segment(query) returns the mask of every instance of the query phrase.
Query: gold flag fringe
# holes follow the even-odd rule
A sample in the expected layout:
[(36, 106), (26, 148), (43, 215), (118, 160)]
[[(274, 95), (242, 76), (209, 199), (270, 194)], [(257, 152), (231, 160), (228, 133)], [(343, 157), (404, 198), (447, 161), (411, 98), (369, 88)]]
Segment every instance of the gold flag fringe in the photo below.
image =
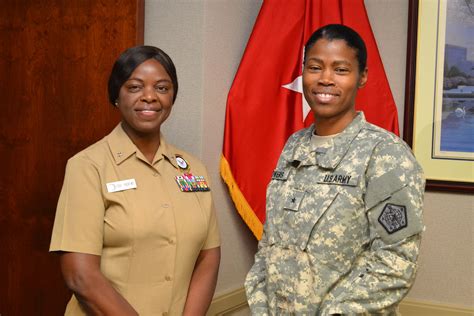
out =
[(236, 182), (233, 175), (229, 164), (224, 156), (222, 154), (220, 162), (220, 172), (221, 176), (227, 185), (232, 199), (237, 210), (240, 215), (246, 224), (250, 229), (257, 239), (260, 240), (262, 236), (263, 232), (263, 225), (247, 201)]

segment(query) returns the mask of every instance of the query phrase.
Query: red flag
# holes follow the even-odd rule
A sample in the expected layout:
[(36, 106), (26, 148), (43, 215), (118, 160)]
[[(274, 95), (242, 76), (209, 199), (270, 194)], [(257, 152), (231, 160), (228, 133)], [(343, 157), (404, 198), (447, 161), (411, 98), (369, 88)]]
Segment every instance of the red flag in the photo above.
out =
[[(369, 77), (366, 87), (359, 91), (356, 101), (356, 109), (363, 111), (368, 121), (398, 134), (398, 126), (397, 111), (382, 64), (364, 5), (363, 0), (316, 0), (294, 1), (264, 0), (228, 96), (224, 137), (223, 154), (220, 167), (221, 175), (228, 186), (232, 198), (239, 213), (257, 238), (261, 238), (265, 216), (265, 202), (266, 188), (281, 151), (287, 139), (291, 134), (305, 126), (304, 119), (308, 110), (303, 107), (301, 88), (301, 82), (303, 49), (307, 40), (316, 29), (327, 24), (339, 23), (349, 26), (358, 32), (367, 44)], [(306, 125), (313, 121), (310, 113), (306, 121)]]

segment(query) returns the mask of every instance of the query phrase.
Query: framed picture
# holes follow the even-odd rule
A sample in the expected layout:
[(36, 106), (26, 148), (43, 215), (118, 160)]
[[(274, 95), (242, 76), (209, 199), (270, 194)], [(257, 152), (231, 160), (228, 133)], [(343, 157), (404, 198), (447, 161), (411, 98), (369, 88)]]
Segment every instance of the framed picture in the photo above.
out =
[(404, 139), (412, 148), (417, 159), (423, 167), (427, 180), (427, 189), (474, 193), (474, 36), (474, 1), (468, 0), (410, 0), (407, 55), (407, 69), (404, 124)]

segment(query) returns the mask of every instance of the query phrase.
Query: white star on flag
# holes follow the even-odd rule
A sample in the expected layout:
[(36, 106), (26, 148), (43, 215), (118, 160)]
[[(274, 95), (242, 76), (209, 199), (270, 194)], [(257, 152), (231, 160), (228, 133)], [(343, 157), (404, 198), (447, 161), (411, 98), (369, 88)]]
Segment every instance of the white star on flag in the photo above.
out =
[(293, 82), (283, 85), (282, 87), (296, 92), (301, 93), (302, 101), (302, 103), (303, 121), (306, 119), (307, 115), (311, 110), (310, 106), (309, 105), (304, 97), (303, 93), (302, 80), (302, 75), (301, 75), (299, 76), (293, 80)]
[[(309, 105), (304, 97), (303, 90), (302, 75), (300, 75), (293, 80), (293, 82), (283, 85), (282, 87), (296, 92), (301, 93), (302, 100), (302, 104), (303, 122), (304, 122), (308, 114), (311, 110), (310, 106)], [(302, 56), (303, 61), (304, 59), (304, 54), (305, 48), (303, 47)], [(304, 67), (305, 66), (302, 66), (302, 71)]]

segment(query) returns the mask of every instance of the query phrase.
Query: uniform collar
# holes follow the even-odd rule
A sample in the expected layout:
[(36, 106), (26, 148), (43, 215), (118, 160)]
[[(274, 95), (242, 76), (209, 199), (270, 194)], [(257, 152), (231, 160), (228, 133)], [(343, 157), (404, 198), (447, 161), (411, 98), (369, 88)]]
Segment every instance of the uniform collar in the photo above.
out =
[(138, 150), (131, 140), (122, 128), (121, 124), (120, 122), (108, 136), (107, 139), (111, 153), (115, 160), (116, 164), (121, 164), (124, 160), (128, 159), (131, 155), (137, 152)]
[[(134, 154), (140, 159), (146, 162), (148, 162), (144, 156), (138, 149), (123, 129), (120, 122), (108, 136), (107, 140), (110, 149), (116, 163), (118, 165), (120, 164)], [(158, 149), (153, 162), (152, 165), (154, 165), (159, 161), (164, 158), (172, 164), (176, 168), (178, 168), (176, 161), (176, 155), (171, 148), (167, 143), (164, 138), (162, 134), (160, 134), (160, 145)]]
[(160, 145), (155, 156), (153, 163), (154, 164), (164, 158), (164, 160), (169, 162), (170, 163), (177, 169), (179, 169), (179, 165), (178, 167), (176, 160), (176, 157), (182, 155), (177, 155), (176, 150), (175, 148), (167, 143), (163, 135), (163, 134), (160, 133)]
[(309, 128), (305, 130), (303, 135), (300, 139), (299, 143), (295, 146), (292, 157), (288, 157), (290, 162), (299, 161), (301, 165), (315, 165), (317, 164), (323, 168), (332, 169), (336, 168), (349, 149), (350, 145), (361, 129), (366, 121), (363, 113), (358, 111), (356, 116), (348, 126), (338, 135), (332, 139), (334, 145), (329, 148), (317, 148), (314, 150), (311, 143), (311, 136), (313, 133), (315, 128), (314, 124)]
[(288, 161), (294, 165), (316, 165), (316, 157), (312, 145), (311, 140), (311, 136), (314, 130), (314, 124), (310, 127), (305, 129), (301, 137), (297, 138), (297, 141), (292, 150), (284, 154), (284, 158)]

